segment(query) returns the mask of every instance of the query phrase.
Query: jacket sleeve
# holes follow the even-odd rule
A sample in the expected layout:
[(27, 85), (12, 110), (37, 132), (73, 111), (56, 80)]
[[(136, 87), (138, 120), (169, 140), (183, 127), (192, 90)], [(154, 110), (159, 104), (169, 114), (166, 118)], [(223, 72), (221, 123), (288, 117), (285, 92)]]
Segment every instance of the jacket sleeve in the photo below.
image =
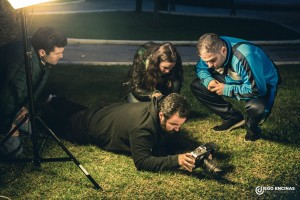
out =
[(196, 74), (198, 78), (199, 78), (201, 83), (207, 88), (210, 81), (214, 80), (215, 79), (211, 76), (210, 71), (210, 69), (209, 69), (207, 64), (201, 59), (200, 59), (196, 65), (195, 68)]
[(10, 128), (12, 122), (17, 112), (23, 105), (26, 99), (27, 90), (26, 83), (26, 76), (24, 63), (23, 48), (17, 45), (10, 51), (10, 55), (7, 56), (6, 69), (7, 69), (4, 84), (2, 87), (0, 97), (0, 123), (1, 131), (7, 132)]
[(149, 101), (152, 93), (153, 93), (153, 91), (149, 90), (144, 87), (144, 80), (146, 68), (147, 57), (149, 53), (149, 47), (153, 44), (149, 43), (143, 44), (145, 45), (140, 46), (135, 55), (132, 67), (129, 73), (131, 85), (132, 89), (131, 90), (132, 93), (138, 100), (143, 101)]
[(254, 53), (252, 53), (252, 54), (245, 57), (241, 60), (236, 62), (235, 67), (234, 67), (236, 72), (241, 78), (241, 84), (234, 84), (226, 83), (224, 88), (223, 95), (230, 97), (235, 97), (238, 99), (243, 99), (245, 100), (256, 97), (266, 95), (267, 91), (266, 83), (265, 81), (263, 69), (264, 69), (262, 60), (261, 60), (259, 56)]
[(154, 92), (143, 87), (143, 82), (145, 71), (145, 64), (141, 61), (139, 62), (134, 62), (133, 65), (131, 77), (131, 81), (132, 89), (131, 91), (134, 96), (139, 100), (143, 100), (147, 101), (150, 100), (151, 94)]
[(176, 169), (180, 167), (178, 161), (178, 155), (174, 155), (163, 157), (155, 157), (152, 152), (154, 147), (154, 140), (153, 136), (150, 135), (147, 130), (136, 130), (135, 132), (131, 134), (132, 137), (130, 138), (132, 155), (134, 162), (135, 165), (138, 170), (152, 171), (155, 172), (161, 171), (172, 170)]

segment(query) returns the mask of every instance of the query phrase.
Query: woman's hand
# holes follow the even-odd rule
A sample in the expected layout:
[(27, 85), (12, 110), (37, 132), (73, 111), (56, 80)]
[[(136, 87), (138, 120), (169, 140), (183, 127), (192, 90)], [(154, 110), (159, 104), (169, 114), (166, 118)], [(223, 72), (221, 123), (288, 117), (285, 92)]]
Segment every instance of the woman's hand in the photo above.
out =
[(151, 98), (158, 97), (162, 95), (163, 94), (158, 91), (154, 91), (156, 92), (152, 93)]

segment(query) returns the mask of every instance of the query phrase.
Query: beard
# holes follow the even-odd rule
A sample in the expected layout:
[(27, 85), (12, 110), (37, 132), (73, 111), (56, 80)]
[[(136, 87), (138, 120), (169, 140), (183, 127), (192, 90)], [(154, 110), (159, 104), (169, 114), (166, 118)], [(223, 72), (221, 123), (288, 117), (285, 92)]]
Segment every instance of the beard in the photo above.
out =
[(161, 123), (161, 128), (164, 133), (171, 134), (175, 132), (174, 130), (168, 131), (166, 127), (166, 121), (167, 121), (164, 117), (164, 119)]

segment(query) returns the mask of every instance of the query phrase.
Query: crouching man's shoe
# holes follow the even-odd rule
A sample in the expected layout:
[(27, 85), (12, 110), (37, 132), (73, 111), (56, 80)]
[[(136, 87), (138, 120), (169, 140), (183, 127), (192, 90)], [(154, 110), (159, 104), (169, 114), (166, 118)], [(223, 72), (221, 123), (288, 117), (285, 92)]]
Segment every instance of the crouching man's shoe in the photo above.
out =
[(245, 123), (245, 122), (244, 118), (240, 117), (239, 118), (235, 118), (230, 120), (224, 120), (222, 124), (220, 125), (218, 125), (214, 127), (213, 128), (214, 131), (230, 131), (237, 128), (242, 127)]
[(22, 145), (21, 145), (19, 136), (10, 136), (7, 141), (0, 147), (0, 156), (3, 157), (8, 157), (13, 158), (17, 157), (21, 155), (23, 150)]
[(248, 142), (255, 141), (261, 138), (261, 133), (262, 131), (260, 127), (256, 127), (255, 130), (251, 130), (247, 125), (246, 127), (247, 133), (246, 133), (244, 141)]

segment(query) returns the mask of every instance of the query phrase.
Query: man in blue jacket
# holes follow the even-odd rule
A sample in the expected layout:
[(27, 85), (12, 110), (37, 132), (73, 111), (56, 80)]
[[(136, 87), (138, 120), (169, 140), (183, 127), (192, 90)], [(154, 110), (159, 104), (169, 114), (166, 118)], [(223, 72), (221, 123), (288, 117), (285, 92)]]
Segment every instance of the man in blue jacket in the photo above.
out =
[[(15, 124), (24, 117), (27, 112), (27, 106), (28, 100), (26, 79), (24, 51), (23, 42), (21, 41), (14, 41), (12, 42), (0, 47), (0, 139), (17, 125)], [(49, 71), (50, 67), (57, 64), (59, 60), (63, 57), (64, 48), (67, 44), (67, 38), (63, 35), (50, 27), (40, 27), (33, 35), (30, 41), (30, 45), (32, 54), (32, 68), (31, 68), (34, 99), (36, 100), (42, 95), (40, 95), (48, 79)], [(13, 135), (0, 149), (0, 155), (9, 156), (15, 156), (21, 153), (21, 147), (18, 135), (18, 130)]]
[[(254, 141), (260, 138), (261, 134), (261, 130), (259, 126), (260, 122), (268, 117), (272, 109), (277, 91), (277, 86), (279, 82), (279, 74), (274, 64), (262, 49), (244, 40), (236, 38), (219, 36), (213, 33), (208, 33), (201, 36), (198, 42), (197, 47), (200, 59), (196, 66), (196, 72), (197, 78), (191, 84), (191, 90), (198, 100), (216, 114), (222, 118), (223, 123), (212, 128), (216, 131), (228, 131), (245, 125), (247, 132), (245, 137), (245, 141)], [(246, 100), (245, 110), (246, 112), (245, 119), (240, 111), (235, 110), (232, 106), (232, 104), (225, 101), (222, 96), (235, 98), (239, 100)]]

